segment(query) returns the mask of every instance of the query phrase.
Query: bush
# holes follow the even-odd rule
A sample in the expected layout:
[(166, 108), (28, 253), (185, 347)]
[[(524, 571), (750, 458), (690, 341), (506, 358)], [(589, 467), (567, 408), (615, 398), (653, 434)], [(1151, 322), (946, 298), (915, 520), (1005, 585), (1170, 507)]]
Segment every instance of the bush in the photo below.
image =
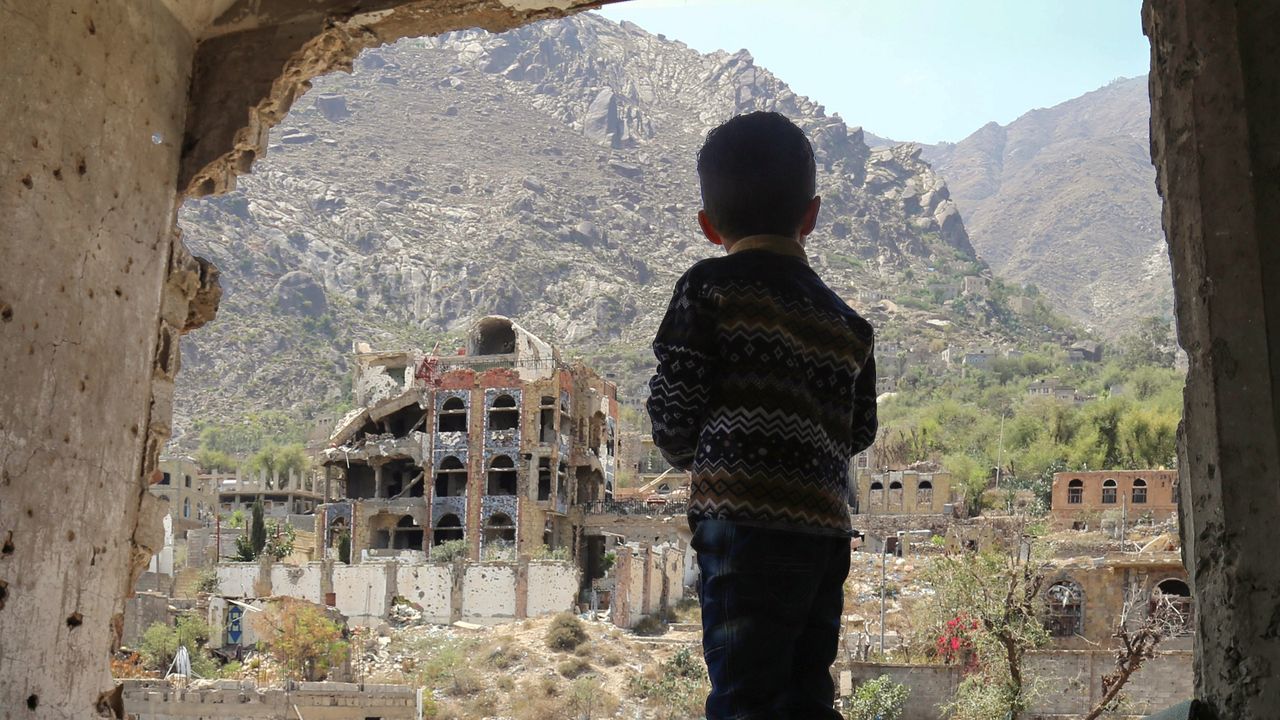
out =
[(573, 682), (565, 700), (565, 707), (570, 717), (586, 720), (602, 717), (611, 717), (615, 715), (619, 705), (618, 699), (605, 689), (599, 678), (592, 676), (579, 678)]
[(681, 648), (672, 659), (643, 675), (631, 676), (629, 683), (629, 692), (635, 697), (644, 701), (659, 712), (657, 717), (663, 720), (673, 720), (703, 716), (704, 704), (709, 688), (706, 670), (701, 658), (694, 655), (689, 648)]
[(185, 647), (190, 655), (193, 673), (201, 677), (210, 677), (216, 673), (216, 663), (203, 651), (210, 634), (209, 626), (200, 618), (192, 614), (183, 614), (177, 618), (175, 625), (171, 626), (163, 622), (153, 623), (144, 633), (140, 644), (139, 651), (143, 664), (149, 669), (163, 674), (167, 671), (177, 653), (179, 647)]
[(593, 671), (593, 669), (589, 662), (582, 658), (578, 657), (572, 657), (560, 663), (557, 669), (560, 675), (568, 679), (574, 679)]
[(435, 546), (431, 549), (430, 556), (431, 560), (437, 562), (451, 562), (456, 559), (461, 558), (466, 558), (468, 553), (468, 546), (465, 540), (450, 540)]
[(633, 634), (644, 636), (656, 636), (664, 634), (667, 630), (668, 626), (664, 619), (655, 614), (643, 617), (632, 629)]
[(549, 628), (546, 636), (548, 647), (557, 651), (571, 652), (588, 639), (583, 626), (579, 619), (570, 613), (562, 613), (554, 618)]
[(888, 675), (882, 675), (877, 678), (863, 683), (856, 688), (849, 702), (846, 715), (849, 720), (898, 720), (901, 716), (910, 691), (906, 686), (894, 682)]
[(331, 619), (318, 607), (304, 601), (286, 599), (274, 602), (270, 609), (255, 618), (255, 629), (265, 640), (269, 653), (283, 666), (290, 677), (311, 681), (325, 679), (329, 670), (344, 663), (349, 655), (349, 644), (342, 638), (343, 628)]
[(215, 570), (209, 569), (201, 572), (198, 577), (196, 583), (196, 588), (197, 592), (210, 593), (216, 593), (219, 588), (219, 581)]

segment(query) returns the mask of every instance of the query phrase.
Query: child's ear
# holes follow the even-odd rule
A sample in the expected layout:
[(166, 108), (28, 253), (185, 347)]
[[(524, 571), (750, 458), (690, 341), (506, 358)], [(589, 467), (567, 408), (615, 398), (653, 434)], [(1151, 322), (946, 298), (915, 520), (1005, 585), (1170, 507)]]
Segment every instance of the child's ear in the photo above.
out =
[(705, 210), (698, 211), (698, 221), (703, 233), (712, 244), (719, 245), (725, 244), (723, 238), (711, 222)]
[(801, 227), (800, 235), (802, 238), (808, 236), (815, 228), (821, 205), (821, 196), (815, 196), (810, 202), (806, 210)]

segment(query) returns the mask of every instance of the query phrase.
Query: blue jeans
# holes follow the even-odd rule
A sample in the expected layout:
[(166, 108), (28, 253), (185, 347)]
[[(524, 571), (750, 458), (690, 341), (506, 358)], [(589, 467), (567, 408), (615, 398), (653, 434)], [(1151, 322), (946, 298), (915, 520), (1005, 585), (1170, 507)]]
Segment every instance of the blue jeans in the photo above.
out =
[(834, 710), (835, 688), (829, 669), (836, 658), (843, 606), (843, 584), (849, 572), (850, 540), (843, 538), (758, 528), (719, 520), (699, 520), (692, 539), (700, 570), (699, 592), (704, 633), (703, 648), (712, 688), (706, 703), (706, 720), (839, 720), (842, 716)]

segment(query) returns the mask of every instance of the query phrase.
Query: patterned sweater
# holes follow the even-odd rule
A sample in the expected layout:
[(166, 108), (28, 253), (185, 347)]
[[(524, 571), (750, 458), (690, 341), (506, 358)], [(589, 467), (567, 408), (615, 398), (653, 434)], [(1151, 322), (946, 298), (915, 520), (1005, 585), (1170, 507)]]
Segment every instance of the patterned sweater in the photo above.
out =
[(655, 443), (673, 467), (691, 471), (690, 519), (717, 518), (751, 525), (829, 535), (848, 535), (851, 531), (847, 501), (848, 467), (851, 457), (872, 444), (877, 428), (872, 328), (816, 276), (799, 244), (784, 237), (754, 236), (738, 241), (727, 256), (700, 261), (681, 277), (653, 345), (658, 364), (648, 403)]

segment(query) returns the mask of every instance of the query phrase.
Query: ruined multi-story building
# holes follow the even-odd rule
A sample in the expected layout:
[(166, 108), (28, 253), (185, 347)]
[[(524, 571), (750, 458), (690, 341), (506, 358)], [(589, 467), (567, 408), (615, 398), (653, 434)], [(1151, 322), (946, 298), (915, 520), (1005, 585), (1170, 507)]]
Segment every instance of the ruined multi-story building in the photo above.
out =
[[(584, 366), (563, 363), (557, 350), (506, 317), (490, 316), (478, 321), (455, 356), (413, 351), (375, 352), (367, 344), (356, 344), (354, 392), (359, 408), (342, 419), (323, 453), (324, 482), (339, 500), (323, 505), (317, 516), (317, 541), (331, 558), (343, 536), (350, 538), (350, 561), (383, 557), (421, 558), (448, 541), (463, 541), (466, 557), (475, 560), (558, 554), (578, 558), (588, 545), (582, 530), (583, 506), (613, 497), (618, 407), (616, 386)], [(603, 543), (590, 543), (602, 553)]]
[(179, 456), (160, 458), (161, 480), (148, 488), (149, 492), (168, 501), (170, 515), (183, 524), (193, 527), (199, 526), (206, 519), (212, 516), (218, 500), (216, 486), (192, 458)]

